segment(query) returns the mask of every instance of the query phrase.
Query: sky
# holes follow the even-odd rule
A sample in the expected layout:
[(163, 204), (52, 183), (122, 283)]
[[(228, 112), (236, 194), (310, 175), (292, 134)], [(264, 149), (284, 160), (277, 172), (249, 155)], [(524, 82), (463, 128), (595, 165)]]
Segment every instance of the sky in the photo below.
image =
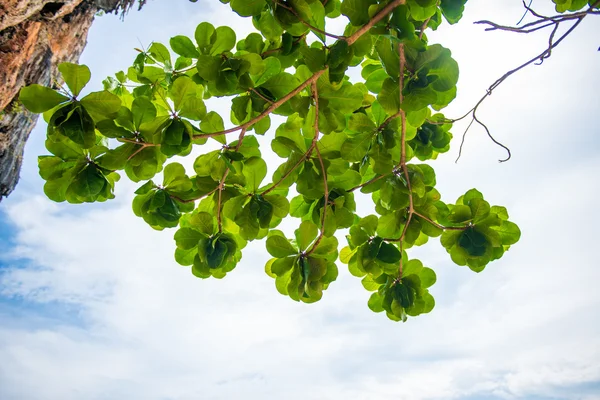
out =
[[(595, 211), (600, 167), (600, 130), (597, 119), (600, 60), (599, 45), (600, 24), (591, 16), (540, 66), (532, 66), (511, 77), (486, 100), (479, 113), (497, 138), (511, 148), (514, 157), (504, 164), (496, 161), (506, 155), (475, 126), (469, 131), (461, 160), (455, 163), (464, 123), (455, 125), (451, 151), (434, 162), (440, 192), (449, 203), (470, 188), (477, 187), (492, 204), (504, 205), (523, 232), (521, 241), (479, 275), (453, 264), (436, 239), (409, 253), (437, 271), (437, 283), (430, 289), (437, 301), (433, 312), (397, 324), (366, 308), (369, 295), (341, 263), (339, 276), (316, 305), (298, 304), (276, 292), (273, 281), (263, 271), (269, 257), (261, 241), (248, 246), (238, 267), (223, 280), (199, 280), (173, 260), (173, 230), (154, 231), (131, 212), (132, 193), (137, 185), (123, 180), (117, 184), (116, 199), (104, 204), (71, 205), (54, 203), (44, 197), (36, 157), (44, 153), (45, 126), (40, 122), (27, 144), (19, 187), (0, 207), (0, 396), (1, 400), (139, 399), (155, 400), (228, 399), (305, 399), (394, 400), (600, 399), (600, 298), (596, 232), (600, 219)], [(180, 34), (192, 36), (198, 22), (235, 26), (239, 39), (252, 30), (251, 24), (215, 0), (185, 1), (154, 0), (121, 21), (113, 15), (99, 16), (92, 26), (81, 62), (92, 68), (92, 80), (86, 91), (100, 90), (103, 78), (129, 66), (136, 54), (133, 48)], [(458, 99), (445, 111), (451, 118), (462, 114), (473, 105), (497, 77), (544, 50), (548, 33), (524, 36), (503, 32), (486, 32), (472, 21), (487, 19), (514, 25), (524, 13), (520, 0), (472, 1), (468, 4), (464, 19), (458, 26), (444, 26), (429, 39), (451, 49), (461, 68)], [(551, 15), (550, 0), (534, 0), (533, 7)], [(368, 214), (367, 202), (360, 202), (359, 213)]]

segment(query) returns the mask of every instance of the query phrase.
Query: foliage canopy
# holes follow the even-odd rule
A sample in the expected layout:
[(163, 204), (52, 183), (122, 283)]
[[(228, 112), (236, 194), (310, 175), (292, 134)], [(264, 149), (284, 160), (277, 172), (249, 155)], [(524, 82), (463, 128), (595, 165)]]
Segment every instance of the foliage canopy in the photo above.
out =
[[(305, 303), (317, 302), (338, 274), (337, 259), (347, 265), (351, 274), (362, 279), (363, 287), (372, 293), (367, 306), (397, 321), (432, 311), (435, 302), (428, 289), (436, 282), (435, 272), (416, 259), (409, 259), (407, 250), (438, 237), (454, 263), (480, 273), (490, 261), (499, 259), (521, 236), (504, 207), (490, 205), (479, 191), (471, 189), (453, 203), (442, 202), (430, 161), (450, 149), (452, 124), (440, 112), (455, 98), (459, 69), (448, 48), (428, 42), (426, 30), (460, 21), (467, 0), (220, 0), (241, 17), (250, 17), (257, 31), (239, 40), (231, 27), (199, 23), (193, 38), (175, 35), (167, 46), (156, 42), (138, 55), (130, 68), (104, 80), (104, 90), (78, 98), (92, 75), (85, 65), (63, 64), (59, 67), (68, 90), (31, 85), (21, 91), (20, 100), (31, 111), (43, 114), (48, 123), (46, 149), (52, 154), (38, 158), (46, 195), (53, 201), (75, 203), (111, 200), (120, 171), (140, 186), (133, 201), (133, 211), (154, 229), (175, 228), (175, 259), (199, 278), (222, 278), (236, 267), (249, 240), (265, 239), (266, 249), (272, 257), (264, 268), (281, 294)], [(168, 161), (175, 156), (187, 156), (210, 140), (218, 142), (220, 148), (197, 155), (191, 176), (180, 163)], [(269, 172), (256, 136), (269, 134), (272, 151), (283, 161)], [(208, 110), (207, 103), (214, 97), (231, 98), (230, 116)], [(355, 195), (370, 195), (376, 214), (357, 215)], [(288, 238), (277, 226), (288, 216), (301, 220), (293, 238)], [(349, 20), (342, 36), (326, 32), (326, 21), (341, 18)], [(558, 12), (581, 9), (588, 1), (554, 0)], [(360, 68), (362, 81), (353, 83), (347, 74), (349, 67)], [(336, 233), (349, 228), (346, 247), (340, 250)], [(283, 123), (272, 127), (276, 115)], [(228, 116), (234, 127), (225, 128)], [(162, 182), (154, 177), (162, 171)]]

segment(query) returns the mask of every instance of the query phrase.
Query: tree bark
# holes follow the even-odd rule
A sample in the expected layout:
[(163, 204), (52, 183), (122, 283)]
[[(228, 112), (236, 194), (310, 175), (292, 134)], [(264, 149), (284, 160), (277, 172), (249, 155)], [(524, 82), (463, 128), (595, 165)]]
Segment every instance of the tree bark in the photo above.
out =
[(23, 86), (35, 83), (47, 86), (55, 86), (59, 77), (57, 65), (62, 62), (77, 62), (86, 44), (88, 31), (97, 12), (101, 10), (108, 12), (125, 12), (134, 4), (135, 0), (0, 0), (0, 201), (11, 193), (18, 182), (22, 161), (24, 146), (37, 121), (37, 116), (23, 108), (18, 101), (18, 93)]

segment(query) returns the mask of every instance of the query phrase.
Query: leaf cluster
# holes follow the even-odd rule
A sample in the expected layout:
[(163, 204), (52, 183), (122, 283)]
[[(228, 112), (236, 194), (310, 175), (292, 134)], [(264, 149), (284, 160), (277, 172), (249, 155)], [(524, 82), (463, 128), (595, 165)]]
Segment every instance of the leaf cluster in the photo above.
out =
[[(141, 182), (133, 202), (133, 212), (155, 229), (175, 228), (175, 260), (200, 278), (222, 278), (236, 266), (248, 241), (264, 239), (271, 258), (265, 268), (280, 293), (294, 300), (310, 303), (320, 300), (324, 291), (338, 276), (338, 233), (349, 228), (348, 244), (339, 257), (373, 294), (368, 306), (376, 312), (384, 311), (394, 321), (432, 311), (434, 300), (428, 289), (435, 283), (435, 273), (417, 260), (408, 260), (407, 249), (426, 244), (431, 237), (439, 237), (455, 263), (480, 271), (517, 241), (520, 233), (503, 207), (491, 207), (476, 190), (469, 191), (454, 204), (445, 204), (436, 188), (435, 170), (426, 162), (449, 150), (452, 126), (439, 111), (455, 99), (459, 70), (449, 49), (429, 42), (425, 30), (460, 21), (466, 0), (223, 0), (238, 16), (251, 18), (256, 31), (240, 39), (231, 27), (200, 23), (191, 37), (177, 35), (167, 45), (156, 42), (138, 53), (131, 66), (104, 80), (104, 90), (78, 98), (91, 76), (88, 67), (65, 63), (59, 67), (67, 88), (52, 89), (33, 84), (21, 90), (20, 99), (31, 112), (44, 113), (48, 126), (46, 146), (51, 155), (39, 158), (40, 175), (46, 180), (44, 191), (52, 200), (74, 203), (101, 201), (113, 198), (114, 186), (122, 171), (132, 182)], [(268, 165), (256, 137), (269, 134), (271, 151), (281, 159), (279, 165)], [(360, 217), (355, 195), (370, 194), (376, 215)], [(288, 216), (300, 220), (293, 239), (288, 239), (278, 227)], [(208, 107), (215, 97), (231, 102), (229, 115), (221, 115)], [(189, 156), (194, 153), (193, 172), (168, 159)], [(327, 32), (331, 20), (348, 20), (342, 34)], [(347, 74), (350, 67), (359, 68), (363, 81), (353, 82)], [(205, 150), (208, 141), (217, 149)]]

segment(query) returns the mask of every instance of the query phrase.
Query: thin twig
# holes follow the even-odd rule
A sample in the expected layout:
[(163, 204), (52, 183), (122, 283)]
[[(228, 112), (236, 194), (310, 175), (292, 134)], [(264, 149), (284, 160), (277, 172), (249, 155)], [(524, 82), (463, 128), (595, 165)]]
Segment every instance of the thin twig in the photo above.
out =
[(313, 26), (302, 18), (299, 14), (295, 9), (280, 2), (276, 2), (276, 6), (277, 5), (291, 12), (300, 22), (311, 30), (329, 37), (340, 40), (342, 40), (346, 38), (343, 36), (332, 34)]
[(285, 96), (274, 102), (264, 111), (256, 117), (245, 123), (236, 127), (228, 129), (218, 132), (194, 135), (193, 138), (196, 139), (217, 136), (230, 133), (249, 128), (260, 121), (289, 100), (298, 94), (307, 87), (318, 80), (319, 77), (325, 73), (326, 69), (324, 69), (317, 72)]
[(390, 175), (388, 174), (384, 175), (379, 175), (371, 179), (366, 182), (352, 188), (347, 191), (349, 193), (353, 192), (364, 187), (388, 176)]
[(322, 156), (318, 148), (317, 143), (319, 135), (319, 107), (318, 90), (316, 82), (312, 84), (312, 94), (314, 102), (315, 115), (314, 128), (314, 134), (311, 149), (314, 149), (318, 158), (323, 176), (324, 190), (324, 204), (321, 219), (321, 227), (319, 235), (309, 251), (305, 255), (309, 255), (318, 247), (324, 235), (325, 226), (327, 210), (329, 203), (329, 190), (327, 180), (327, 173)]
[(267, 98), (254, 88), (251, 88), (250, 91), (254, 93), (258, 96), (263, 100), (267, 102), (268, 103), (273, 103), (273, 101)]
[[(465, 114), (459, 118), (443, 121), (442, 123), (452, 123), (463, 119), (470, 115), (472, 119), (466, 130), (464, 131), (458, 157), (456, 163), (460, 159), (466, 134), (474, 121), (483, 127), (489, 137), (493, 142), (506, 150), (509, 155), (504, 159), (499, 160), (499, 162), (507, 162), (511, 157), (511, 152), (509, 148), (495, 139), (486, 125), (479, 120), (476, 114), (479, 107), (487, 97), (491, 96), (492, 92), (508, 78), (522, 69), (532, 64), (540, 64), (546, 59), (550, 57), (553, 49), (557, 47), (583, 20), (588, 14), (598, 15), (600, 12), (594, 11), (594, 7), (600, 4), (600, 0), (598, 0), (585, 11), (564, 15), (558, 15), (550, 17), (543, 16), (536, 13), (528, 6), (524, 5), (526, 9), (540, 19), (539, 20), (526, 24), (521, 27), (508, 27), (496, 24), (489, 21), (478, 21), (477, 24), (487, 24), (492, 26), (485, 30), (503, 30), (522, 33), (529, 33), (535, 30), (541, 29), (546, 27), (553, 26), (553, 30), (549, 36), (548, 45), (544, 51), (517, 67), (507, 72), (495, 81), (487, 90), (474, 107)], [(571, 27), (558, 39), (554, 40), (555, 35), (561, 22), (575, 20)], [(528, 28), (537, 26), (536, 28), (528, 29)]]
[(175, 195), (171, 194), (169, 194), (171, 198), (172, 198), (177, 201), (183, 203), (189, 203), (194, 202), (203, 198), (211, 195), (216, 192), (219, 188), (218, 185), (216, 188), (209, 192), (198, 197), (191, 199), (183, 199)]
[(379, 131), (381, 131), (393, 120), (401, 116), (401, 115), (403, 111), (401, 108), (400, 110), (391, 116), (386, 119), (379, 127)]
[[(426, 28), (432, 17), (432, 16), (428, 18), (427, 18), (423, 24), (421, 26), (419, 30), (420, 30), (419, 37), (418, 35), (419, 40), (422, 40), (422, 37)], [(436, 5), (437, 6), (439, 6), (439, 0)]]
[(306, 160), (309, 156), (309, 150), (311, 153), (312, 149), (312, 145), (308, 151), (301, 156), (301, 157), (294, 166), (287, 171), (286, 172), (281, 178), (270, 187), (263, 192), (262, 195), (266, 195), (278, 187), (288, 176)]
[(397, 7), (401, 5), (405, 4), (406, 0), (393, 0), (386, 6), (377, 13), (368, 23), (364, 25), (358, 30), (353, 34), (350, 37), (346, 38), (346, 42), (351, 45), (357, 41), (361, 36), (367, 32), (376, 24), (380, 21), (390, 13)]
[(452, 227), (450, 227), (444, 226), (434, 221), (420, 213), (414, 210), (413, 214), (418, 217), (428, 222), (432, 225), (439, 229), (444, 230), (464, 230), (468, 228), (468, 226)]
[(530, 0), (529, 5), (526, 5), (525, 0), (523, 0), (523, 4), (526, 10), (522, 17), (521, 18), (517, 23), (516, 25), (518, 25), (523, 21), (527, 14), (530, 9), (533, 2), (533, 0)]

